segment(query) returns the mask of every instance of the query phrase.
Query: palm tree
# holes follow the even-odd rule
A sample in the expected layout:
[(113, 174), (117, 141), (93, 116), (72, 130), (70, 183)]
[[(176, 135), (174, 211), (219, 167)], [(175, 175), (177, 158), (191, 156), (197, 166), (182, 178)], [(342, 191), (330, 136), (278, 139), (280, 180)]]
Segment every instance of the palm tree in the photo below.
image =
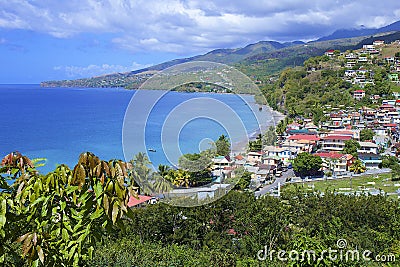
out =
[(131, 185), (138, 185), (144, 194), (151, 194), (153, 189), (151, 185), (150, 181), (152, 177), (151, 173), (151, 169), (147, 166), (151, 163), (145, 153), (139, 152), (130, 162), (131, 165), (130, 174), (131, 179), (130, 180)]
[(170, 166), (166, 165), (159, 164), (161, 165), (158, 166), (158, 173), (161, 177), (165, 178), (165, 175), (166, 177), (171, 169)]
[(155, 181), (153, 185), (153, 188), (156, 193), (160, 193), (163, 194), (169, 192), (173, 187), (173, 185), (167, 180), (158, 173), (153, 173), (153, 180)]
[(353, 163), (349, 168), (349, 170), (353, 172), (359, 174), (357, 173), (361, 173), (365, 172), (366, 168), (361, 161), (361, 160), (358, 159), (353, 162)]
[(175, 176), (173, 182), (174, 185), (188, 188), (190, 184), (190, 175), (187, 171), (180, 169), (174, 172), (174, 174)]

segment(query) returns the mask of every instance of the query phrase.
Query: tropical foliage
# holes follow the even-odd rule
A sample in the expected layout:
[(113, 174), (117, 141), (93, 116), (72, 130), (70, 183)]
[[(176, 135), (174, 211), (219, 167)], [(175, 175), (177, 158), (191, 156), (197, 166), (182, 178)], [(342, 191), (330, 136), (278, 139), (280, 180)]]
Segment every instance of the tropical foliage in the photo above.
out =
[(362, 129), (360, 132), (360, 141), (374, 140), (373, 139), (373, 138), (375, 134), (375, 132), (373, 130), (369, 129)]
[(108, 233), (124, 226), (120, 221), (125, 216), (133, 217), (131, 211), (127, 206), (129, 195), (135, 196), (135, 192), (131, 186), (127, 186), (130, 180), (126, 163), (117, 160), (103, 161), (91, 153), (83, 153), (73, 171), (64, 165), (58, 166), (54, 171), (44, 175), (39, 174), (31, 160), (17, 152), (7, 155), (2, 161), (2, 166), (0, 170), (0, 201), (1, 205), (0, 216), (0, 260), (5, 266), (12, 265), (20, 266), (24, 262), (36, 266), (80, 266), (92, 258), (95, 245)]
[(356, 173), (357, 174), (362, 173), (366, 171), (366, 167), (364, 165), (361, 160), (357, 159), (353, 162), (353, 164), (349, 166), (349, 170), (352, 172)]
[(223, 135), (222, 135), (215, 141), (216, 151), (217, 155), (222, 156), (229, 156), (229, 155), (231, 151), (231, 147), (230, 142), (227, 136)]
[[(271, 197), (257, 199), (250, 193), (232, 191), (218, 201), (199, 207), (183, 208), (168, 206), (161, 203), (134, 210), (134, 220), (126, 222), (127, 233), (120, 232), (109, 237), (105, 244), (99, 244), (94, 253), (94, 259), (90, 264), (94, 266), (235, 266), (382, 266), (382, 262), (364, 261), (361, 256), (359, 261), (341, 261), (339, 255), (332, 262), (326, 258), (322, 260), (298, 261), (281, 261), (275, 256), (262, 258), (265, 249), (269, 251), (313, 250), (321, 256), (322, 251), (330, 248), (337, 249), (337, 241), (344, 238), (347, 242), (347, 249), (360, 251), (371, 250), (371, 259), (379, 254), (400, 256), (400, 209), (398, 203), (381, 196), (352, 196), (338, 195), (328, 192), (323, 196), (303, 193), (296, 190), (285, 192), (280, 199)], [(387, 262), (387, 266), (396, 266), (396, 262)], [(257, 253), (261, 256), (262, 260), (257, 259)]]
[(263, 147), (263, 138), (261, 134), (259, 134), (255, 140), (250, 140), (248, 144), (248, 151), (254, 152), (261, 151)]
[(310, 154), (310, 153), (303, 152), (303, 153), (298, 154), (293, 163), (293, 167), (294, 171), (300, 175), (302, 177), (317, 174), (320, 169), (321, 169), (322, 165), (322, 160), (320, 156)]
[(277, 137), (276, 133), (275, 128), (274, 126), (270, 126), (263, 136), (263, 141), (264, 145), (266, 145), (270, 146), (275, 145), (277, 141)]
[(350, 154), (355, 158), (358, 158), (358, 154), (357, 152), (361, 147), (358, 141), (353, 139), (350, 139), (345, 141), (345, 146), (343, 150), (343, 153)]
[[(126, 205), (129, 194), (135, 195), (133, 177), (140, 171), (121, 161), (113, 160), (106, 162), (89, 153), (83, 153), (73, 171), (63, 164), (47, 175), (40, 175), (31, 160), (18, 153), (12, 153), (3, 159), (1, 168), (0, 217), (0, 248), (2, 265), (9, 266), (221, 266), (333, 266), (381, 266), (379, 262), (361, 260), (357, 261), (324, 260), (318, 261), (281, 261), (276, 257), (262, 257), (265, 250), (314, 250), (319, 253), (328, 248), (337, 248), (337, 240), (346, 239), (349, 249), (371, 250), (371, 258), (379, 254), (392, 255), (398, 259), (400, 255), (400, 204), (382, 196), (352, 196), (338, 195), (328, 192), (323, 195), (306, 194), (299, 190), (285, 190), (281, 198), (265, 197), (256, 199), (253, 194), (241, 191), (232, 191), (219, 200), (199, 207), (183, 208), (171, 206), (161, 203), (131, 210)], [(171, 170), (161, 165), (156, 175), (167, 178)], [(139, 154), (134, 160), (134, 164), (141, 164), (147, 161)]]

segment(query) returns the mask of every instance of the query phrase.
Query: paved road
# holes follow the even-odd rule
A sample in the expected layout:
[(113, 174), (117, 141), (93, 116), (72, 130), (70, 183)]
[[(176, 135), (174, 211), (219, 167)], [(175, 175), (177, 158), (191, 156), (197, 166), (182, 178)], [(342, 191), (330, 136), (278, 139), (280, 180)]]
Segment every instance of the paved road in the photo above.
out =
[(281, 185), (285, 184), (287, 178), (289, 177), (293, 177), (294, 175), (294, 173), (292, 169), (290, 169), (286, 172), (282, 172), (282, 177), (277, 177), (273, 183), (265, 186), (258, 191), (255, 191), (255, 196), (258, 197), (262, 195), (264, 195), (270, 192), (278, 187), (278, 183), (282, 184)]

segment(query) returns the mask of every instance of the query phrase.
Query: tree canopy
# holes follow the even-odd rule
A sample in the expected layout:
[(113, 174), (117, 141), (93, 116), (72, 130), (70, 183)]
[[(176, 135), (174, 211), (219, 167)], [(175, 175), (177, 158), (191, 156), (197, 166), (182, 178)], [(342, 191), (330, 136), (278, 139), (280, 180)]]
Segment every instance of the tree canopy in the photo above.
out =
[(362, 129), (360, 132), (360, 141), (374, 140), (373, 139), (373, 138), (375, 134), (375, 132), (373, 130), (369, 129)]
[(321, 157), (305, 152), (298, 154), (293, 163), (293, 167), (294, 171), (300, 175), (302, 177), (312, 175), (314, 175), (321, 169), (322, 165), (322, 161)]
[(223, 156), (227, 156), (230, 154), (231, 150), (231, 145), (227, 136), (223, 135), (222, 135), (215, 141), (216, 151), (217, 155)]
[(354, 140), (355, 139), (345, 140), (345, 146), (343, 150), (344, 153), (353, 155), (353, 157), (358, 158), (358, 154), (357, 152), (360, 148), (361, 147), (358, 141)]

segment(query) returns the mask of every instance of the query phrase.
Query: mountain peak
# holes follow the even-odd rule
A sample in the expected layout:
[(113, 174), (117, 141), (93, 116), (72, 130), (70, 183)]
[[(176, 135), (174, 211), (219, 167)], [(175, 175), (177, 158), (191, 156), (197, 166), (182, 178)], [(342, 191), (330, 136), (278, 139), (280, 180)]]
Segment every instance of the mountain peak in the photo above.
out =
[(388, 32), (393, 31), (400, 31), (400, 21), (397, 21), (389, 25), (379, 28), (368, 28), (364, 26), (366, 25), (360, 25), (360, 26), (356, 28), (340, 29), (335, 31), (330, 35), (319, 38), (317, 41), (324, 41), (338, 39), (356, 37), (372, 35), (380, 33)]

